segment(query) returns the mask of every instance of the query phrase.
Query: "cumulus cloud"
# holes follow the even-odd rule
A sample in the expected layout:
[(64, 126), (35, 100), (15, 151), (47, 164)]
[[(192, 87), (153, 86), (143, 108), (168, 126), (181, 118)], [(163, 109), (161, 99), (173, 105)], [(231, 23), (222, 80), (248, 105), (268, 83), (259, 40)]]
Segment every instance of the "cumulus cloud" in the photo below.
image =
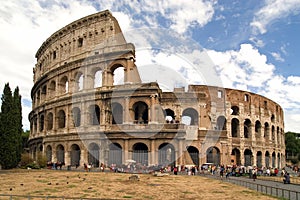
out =
[(212, 20), (214, 12), (214, 5), (216, 5), (216, 1), (205, 1), (201, 0), (179, 1), (168, 0), (162, 1), (148, 1), (144, 0), (138, 1), (125, 0), (119, 1), (113, 1), (109, 3), (103, 0), (98, 2), (101, 7), (105, 7), (113, 11), (122, 12), (128, 15), (135, 15), (131, 16), (136, 20), (134, 26), (140, 26), (138, 27), (147, 26), (156, 27), (160, 25), (158, 24), (164, 23), (165, 27), (170, 28), (177, 32), (182, 34), (187, 31), (189, 27), (194, 27), (192, 26), (198, 25), (202, 27)]
[[(19, 85), (21, 96), (26, 102), (31, 101), (30, 92), (33, 85), (32, 78), (33, 72), (32, 70), (36, 62), (34, 56), (40, 45), (53, 33), (67, 24), (86, 15), (96, 12), (95, 8), (88, 4), (78, 2), (68, 1), (61, 2), (57, 1), (37, 1), (15, 0), (1, 2), (0, 13), (0, 25), (1, 29), (0, 34), (0, 43), (1, 47), (0, 52), (0, 64), (1, 68), (0, 79), (0, 93), (2, 93), (4, 84), (8, 81), (12, 89)], [(23, 121), (24, 129), (29, 129), (28, 115), (31, 109), (31, 106), (23, 103)]]
[(253, 20), (250, 25), (252, 26), (254, 34), (259, 34), (257, 33), (263, 34), (267, 32), (267, 26), (273, 23), (278, 19), (287, 17), (289, 15), (295, 15), (299, 14), (300, 10), (300, 7), (299, 0), (266, 0), (266, 5), (256, 12)]
[(284, 58), (282, 58), (281, 54), (276, 52), (271, 52), (271, 54), (274, 58), (276, 60), (282, 62), (284, 62)]

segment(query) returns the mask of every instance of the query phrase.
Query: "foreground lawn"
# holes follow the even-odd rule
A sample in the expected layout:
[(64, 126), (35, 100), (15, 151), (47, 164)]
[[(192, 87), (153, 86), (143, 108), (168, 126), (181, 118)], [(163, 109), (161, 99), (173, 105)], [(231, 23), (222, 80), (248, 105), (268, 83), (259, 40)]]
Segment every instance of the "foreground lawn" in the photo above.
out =
[[(228, 183), (197, 176), (177, 176), (173, 175), (162, 177), (158, 177), (146, 174), (142, 174), (139, 181), (128, 180), (131, 174), (108, 173), (102, 172), (81, 172), (53, 170), (21, 170), (3, 171), (0, 171), (0, 194), (28, 195), (35, 196), (52, 196), (65, 197), (86, 198), (124, 199), (195, 199), (208, 200), (215, 199), (245, 200), (249, 199), (253, 200), (262, 199), (260, 200), (276, 199), (242, 187)], [(8, 197), (0, 196), (0, 199), (8, 199)]]

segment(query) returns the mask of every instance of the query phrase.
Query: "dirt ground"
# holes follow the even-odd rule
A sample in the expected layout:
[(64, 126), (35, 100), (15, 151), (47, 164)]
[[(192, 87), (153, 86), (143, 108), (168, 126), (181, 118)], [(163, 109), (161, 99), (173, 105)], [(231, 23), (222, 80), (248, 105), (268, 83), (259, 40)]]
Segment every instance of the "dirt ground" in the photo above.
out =
[[(3, 171), (0, 171), (0, 199), (10, 199), (6, 196), (1, 196), (1, 194), (35, 196), (50, 196), (80, 198), (122, 199), (186, 199), (195, 199), (208, 200), (215, 199), (245, 200), (249, 199), (253, 200), (262, 199), (260, 200), (277, 199), (239, 186), (217, 180), (214, 180), (198, 176), (187, 176), (183, 175), (177, 176), (173, 175), (161, 177), (154, 176), (149, 174), (140, 174), (140, 181), (134, 180), (129, 180), (130, 174), (99, 172), (83, 172), (52, 170), (23, 170)], [(12, 199), (29, 199), (27, 198), (15, 197)], [(43, 199), (38, 197), (33, 199)]]

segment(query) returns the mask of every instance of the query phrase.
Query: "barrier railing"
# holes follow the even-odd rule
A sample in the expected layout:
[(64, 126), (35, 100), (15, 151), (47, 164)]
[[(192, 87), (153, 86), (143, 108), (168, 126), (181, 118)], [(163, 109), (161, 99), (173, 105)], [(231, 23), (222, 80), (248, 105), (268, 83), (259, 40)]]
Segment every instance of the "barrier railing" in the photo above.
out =
[[(264, 185), (253, 181), (253, 182), (246, 181), (242, 179), (223, 178), (222, 180), (228, 182), (245, 187), (262, 193), (273, 196), (275, 197), (288, 199), (293, 200), (300, 200), (300, 191), (289, 190), (289, 189), (271, 186)], [(220, 180), (220, 177), (206, 174), (199, 174), (206, 177)]]

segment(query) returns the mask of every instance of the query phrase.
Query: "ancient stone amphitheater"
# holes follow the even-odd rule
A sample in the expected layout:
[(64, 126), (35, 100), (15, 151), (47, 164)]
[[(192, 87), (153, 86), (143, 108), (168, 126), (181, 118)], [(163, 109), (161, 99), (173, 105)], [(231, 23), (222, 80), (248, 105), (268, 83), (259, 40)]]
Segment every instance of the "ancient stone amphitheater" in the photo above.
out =
[[(189, 85), (187, 91), (183, 88), (176, 88), (171, 92), (163, 92), (157, 82), (142, 83), (135, 61), (135, 45), (126, 42), (117, 20), (106, 10), (83, 18), (73, 22), (54, 33), (41, 45), (36, 54), (37, 63), (34, 68), (34, 85), (31, 92), (32, 100), (32, 110), (29, 116), (31, 130), (29, 142), (30, 152), (35, 159), (39, 153), (45, 154), (49, 162), (63, 162), (69, 166), (81, 166), (85, 163), (91, 163), (97, 167), (101, 163), (108, 165), (114, 164), (119, 165), (131, 160), (146, 166), (157, 165), (199, 165), (206, 163), (252, 166), (281, 167), (285, 165), (284, 122), (283, 113), (281, 106), (269, 99), (260, 95), (245, 91), (204, 85)], [(114, 76), (116, 71), (121, 69), (123, 76), (122, 84), (117, 83)]]

